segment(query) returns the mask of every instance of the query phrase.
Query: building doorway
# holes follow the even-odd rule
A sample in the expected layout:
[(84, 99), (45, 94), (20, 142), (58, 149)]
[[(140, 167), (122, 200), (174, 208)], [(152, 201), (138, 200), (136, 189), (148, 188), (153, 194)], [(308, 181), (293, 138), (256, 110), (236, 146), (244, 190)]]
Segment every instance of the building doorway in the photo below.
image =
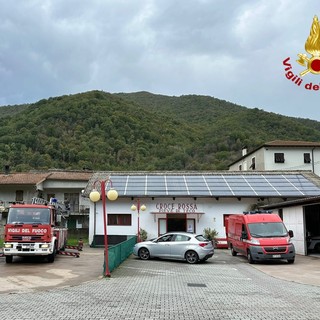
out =
[(167, 214), (167, 232), (178, 231), (186, 231), (186, 214)]
[(167, 214), (167, 218), (165, 219), (160, 218), (159, 221), (159, 235), (161, 235), (167, 232), (181, 231), (186, 232), (192, 232), (192, 233), (196, 232), (196, 224), (195, 219), (187, 219), (187, 214)]
[(320, 253), (320, 205), (319, 204), (315, 205), (305, 206), (304, 209), (305, 229), (306, 237), (306, 242), (307, 255), (311, 254), (315, 254), (319, 255)]

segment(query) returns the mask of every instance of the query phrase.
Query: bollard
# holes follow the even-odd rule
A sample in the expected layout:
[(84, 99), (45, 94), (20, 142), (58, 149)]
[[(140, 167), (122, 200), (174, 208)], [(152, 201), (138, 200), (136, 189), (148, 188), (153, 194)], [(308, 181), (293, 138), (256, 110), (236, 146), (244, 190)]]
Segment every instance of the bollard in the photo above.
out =
[(81, 237), (78, 242), (78, 250), (81, 251), (83, 250), (83, 241)]

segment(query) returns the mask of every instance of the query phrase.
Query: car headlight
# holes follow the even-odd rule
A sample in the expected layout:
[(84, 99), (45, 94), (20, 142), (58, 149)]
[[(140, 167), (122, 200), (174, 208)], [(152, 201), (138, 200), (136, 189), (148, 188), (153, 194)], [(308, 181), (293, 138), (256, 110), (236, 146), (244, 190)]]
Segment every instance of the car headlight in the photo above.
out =
[(48, 244), (40, 244), (40, 248), (48, 248), (51, 246)]
[(4, 248), (13, 248), (13, 244), (9, 244), (5, 243), (4, 246)]

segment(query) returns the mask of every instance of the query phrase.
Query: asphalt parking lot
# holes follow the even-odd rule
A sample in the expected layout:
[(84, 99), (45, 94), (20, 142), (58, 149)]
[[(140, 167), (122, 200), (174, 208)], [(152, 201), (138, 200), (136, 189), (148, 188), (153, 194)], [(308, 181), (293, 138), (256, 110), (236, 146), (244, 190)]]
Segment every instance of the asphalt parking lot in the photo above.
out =
[(1, 319), (37, 319), (42, 318), (59, 320), (72, 319), (109, 319), (124, 320), (141, 319), (145, 320), (180, 319), (251, 319), (319, 320), (320, 311), (319, 258), (297, 256), (296, 264), (276, 263), (249, 265), (244, 257), (234, 257), (226, 250), (216, 250), (215, 256), (204, 263), (192, 265), (179, 261), (151, 260), (143, 261), (131, 256), (115, 270), (111, 274), (111, 278), (102, 278), (103, 249), (85, 248), (80, 258), (58, 256), (53, 265), (42, 261), (17, 260), (11, 265), (6, 265), (3, 258), (0, 258), (1, 289), (0, 296)]

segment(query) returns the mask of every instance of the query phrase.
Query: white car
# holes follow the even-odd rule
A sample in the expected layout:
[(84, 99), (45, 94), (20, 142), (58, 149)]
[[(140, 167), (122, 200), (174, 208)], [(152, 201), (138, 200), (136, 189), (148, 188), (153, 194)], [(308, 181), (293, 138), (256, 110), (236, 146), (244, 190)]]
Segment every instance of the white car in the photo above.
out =
[(169, 232), (155, 239), (138, 243), (133, 247), (133, 254), (144, 260), (151, 258), (159, 258), (181, 260), (185, 260), (191, 264), (197, 263), (199, 261), (204, 261), (210, 258), (214, 255), (214, 248), (211, 241), (207, 240), (203, 235), (184, 232)]

